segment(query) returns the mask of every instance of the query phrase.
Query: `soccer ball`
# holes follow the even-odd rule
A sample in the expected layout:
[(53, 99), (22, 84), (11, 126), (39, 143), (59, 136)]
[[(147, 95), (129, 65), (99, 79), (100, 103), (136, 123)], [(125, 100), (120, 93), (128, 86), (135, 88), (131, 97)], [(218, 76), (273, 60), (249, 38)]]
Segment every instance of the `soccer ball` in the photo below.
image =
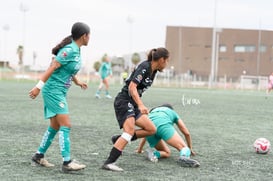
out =
[(256, 153), (263, 154), (267, 154), (269, 152), (270, 148), (270, 141), (265, 138), (260, 138), (256, 139), (253, 145)]

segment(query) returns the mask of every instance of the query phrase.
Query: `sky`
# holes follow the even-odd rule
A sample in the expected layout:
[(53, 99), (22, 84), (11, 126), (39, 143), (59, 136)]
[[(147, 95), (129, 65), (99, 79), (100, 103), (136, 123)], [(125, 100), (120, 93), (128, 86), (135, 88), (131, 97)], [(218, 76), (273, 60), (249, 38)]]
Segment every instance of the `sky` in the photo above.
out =
[[(91, 29), (91, 33), (89, 45), (81, 48), (82, 59), (85, 64), (91, 65), (98, 60), (106, 53), (111, 56), (120, 56), (130, 53), (144, 51), (148, 51), (153, 48), (161, 47), (165, 47), (166, 29), (167, 26), (180, 26), (211, 27), (215, 26), (221, 28), (256, 29), (273, 30), (273, 15), (272, 11), (273, 5), (273, 0), (162, 0), (48, 0), (44, 1), (38, 0), (1, 0), (0, 13), (0, 60), (4, 59), (9, 61), (11, 65), (17, 64), (18, 58), (16, 51), (19, 44), (25, 47), (24, 65), (48, 66), (51, 59), (51, 49), (63, 39), (70, 34), (73, 23), (80, 21), (89, 25)], [(37, 56), (36, 61), (32, 60), (34, 52)]]

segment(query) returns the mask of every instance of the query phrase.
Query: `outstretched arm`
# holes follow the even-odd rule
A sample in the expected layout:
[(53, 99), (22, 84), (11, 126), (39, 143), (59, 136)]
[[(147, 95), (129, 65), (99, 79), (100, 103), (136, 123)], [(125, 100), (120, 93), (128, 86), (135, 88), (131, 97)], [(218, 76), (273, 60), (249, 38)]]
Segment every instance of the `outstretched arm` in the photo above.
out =
[(146, 138), (142, 138), (136, 151), (136, 153), (143, 153), (143, 151), (144, 153), (143, 148), (146, 142)]
[(193, 151), (192, 146), (192, 142), (190, 133), (183, 121), (180, 119), (179, 119), (177, 123), (177, 125), (182, 134), (184, 135), (186, 140), (187, 144), (191, 151), (191, 155), (192, 153), (193, 157), (196, 153)]

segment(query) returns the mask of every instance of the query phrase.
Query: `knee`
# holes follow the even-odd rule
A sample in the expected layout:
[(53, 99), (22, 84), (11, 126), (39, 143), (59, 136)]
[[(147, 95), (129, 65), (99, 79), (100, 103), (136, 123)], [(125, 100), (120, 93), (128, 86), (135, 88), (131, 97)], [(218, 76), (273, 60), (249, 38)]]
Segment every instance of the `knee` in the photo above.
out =
[(156, 134), (157, 129), (156, 128), (154, 125), (152, 126), (147, 130), (150, 132), (151, 136), (152, 135)]

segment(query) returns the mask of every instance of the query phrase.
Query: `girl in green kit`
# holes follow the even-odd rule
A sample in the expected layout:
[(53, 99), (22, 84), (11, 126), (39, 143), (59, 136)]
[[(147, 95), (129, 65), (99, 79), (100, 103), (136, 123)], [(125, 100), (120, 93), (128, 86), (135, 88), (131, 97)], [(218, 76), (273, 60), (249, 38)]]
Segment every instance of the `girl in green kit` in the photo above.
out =
[(95, 96), (97, 98), (101, 98), (100, 93), (104, 85), (105, 85), (105, 94), (106, 98), (110, 99), (112, 98), (110, 94), (109, 93), (109, 79), (112, 75), (112, 71), (110, 58), (106, 55), (104, 55), (102, 59), (102, 65), (100, 66), (99, 73), (101, 80), (101, 81)]
[(71, 171), (77, 171), (85, 168), (87, 166), (76, 162), (70, 158), (70, 137), (69, 139), (71, 125), (69, 116), (68, 105), (66, 99), (66, 95), (68, 90), (71, 85), (72, 81), (83, 89), (87, 89), (87, 84), (78, 80), (76, 76), (81, 67), (80, 47), (88, 45), (90, 33), (90, 28), (85, 23), (77, 22), (72, 26), (71, 35), (67, 37), (60, 43), (52, 49), (52, 53), (55, 55), (50, 66), (42, 75), (36, 86), (29, 92), (29, 96), (34, 100), (38, 95), (42, 89), (42, 93), (44, 102), (44, 115), (45, 119), (50, 119), (50, 124), (44, 135), (40, 145), (37, 151), (32, 158), (33, 162), (41, 166), (48, 167), (53, 167), (54, 165), (48, 162), (44, 157), (44, 155), (51, 144), (57, 132), (59, 132), (59, 143), (61, 152), (63, 159), (62, 171), (66, 172)]

